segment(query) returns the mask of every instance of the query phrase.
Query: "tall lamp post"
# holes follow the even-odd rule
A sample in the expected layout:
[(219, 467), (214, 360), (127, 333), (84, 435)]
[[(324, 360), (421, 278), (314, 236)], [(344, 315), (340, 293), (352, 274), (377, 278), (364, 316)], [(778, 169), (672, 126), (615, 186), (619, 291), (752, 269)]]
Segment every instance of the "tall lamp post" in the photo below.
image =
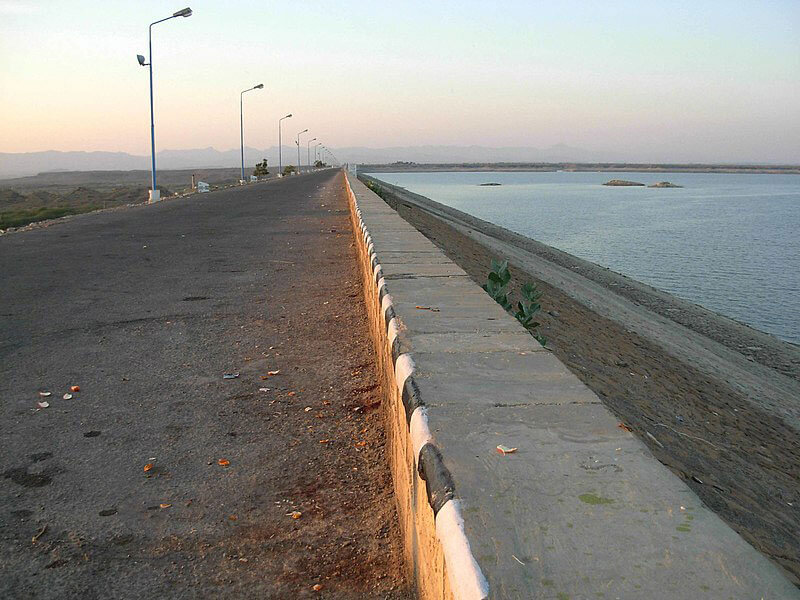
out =
[(322, 146), (322, 144), (321, 142), (317, 142), (317, 143), (315, 146), (314, 164), (316, 165), (316, 163), (318, 160), (317, 153), (320, 146)]
[(300, 166), (301, 162), (300, 153), (300, 136), (304, 133), (308, 132), (308, 129), (304, 129), (304, 130), (299, 132), (297, 135), (296, 146), (297, 144), (298, 166), (297, 173), (300, 174)]
[(178, 17), (188, 17), (192, 15), (192, 9), (188, 7), (174, 13), (169, 17), (154, 22), (149, 25), (148, 40), (148, 62), (145, 62), (145, 58), (141, 55), (137, 55), (137, 59), (140, 65), (149, 67), (150, 99), (151, 143), (151, 169), (152, 185), (149, 196), (148, 202), (152, 203), (160, 200), (160, 193), (156, 186), (156, 167), (155, 148), (154, 125), (154, 109), (152, 55), (152, 29), (153, 25)]
[(279, 168), (278, 177), (282, 177), (283, 172), (282, 163), (282, 152), (281, 129), (281, 124), (282, 120), (293, 117), (292, 116), (291, 112), (285, 116), (279, 119)]
[(307, 163), (310, 171), (311, 167), (310, 156), (310, 146), (311, 142), (315, 141), (317, 138), (313, 138), (310, 140), (308, 140), (307, 145)]
[(244, 154), (243, 131), (243, 94), (249, 91), (257, 89), (261, 89), (264, 87), (263, 84), (258, 84), (249, 89), (243, 90), (240, 94), (240, 133), (241, 155), (241, 177), (240, 182), (243, 183), (245, 182), (244, 175)]

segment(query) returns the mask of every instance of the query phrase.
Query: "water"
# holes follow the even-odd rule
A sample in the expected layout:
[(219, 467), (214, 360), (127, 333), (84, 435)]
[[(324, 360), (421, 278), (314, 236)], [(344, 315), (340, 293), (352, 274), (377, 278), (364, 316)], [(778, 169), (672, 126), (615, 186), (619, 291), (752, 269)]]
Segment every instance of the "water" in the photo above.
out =
[[(442, 172), (434, 173), (378, 173), (374, 176), (626, 275), (791, 342), (800, 343), (800, 175), (705, 174), (683, 173), (515, 172)], [(650, 184), (661, 180), (685, 186), (680, 189), (659, 189), (601, 186), (610, 179), (625, 179)], [(486, 182), (499, 182), (502, 186), (478, 186)]]

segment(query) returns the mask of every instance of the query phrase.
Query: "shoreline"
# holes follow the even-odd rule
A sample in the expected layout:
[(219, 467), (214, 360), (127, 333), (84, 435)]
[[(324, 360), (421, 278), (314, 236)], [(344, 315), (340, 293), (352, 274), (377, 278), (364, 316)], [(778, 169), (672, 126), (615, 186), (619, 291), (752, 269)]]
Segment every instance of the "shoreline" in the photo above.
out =
[[(796, 585), (800, 582), (800, 549), (797, 544), (800, 520), (795, 507), (800, 500), (796, 473), (800, 472), (800, 409), (794, 399), (800, 396), (800, 348), (791, 344), (589, 262), (379, 180), (386, 201), (480, 283), (485, 279), (491, 258), (508, 258), (516, 286), (533, 278), (544, 292), (539, 320), (551, 350), (649, 447), (655, 456), (682, 478), (706, 503), (757, 549), (785, 568)], [(511, 297), (516, 302), (518, 291), (514, 288)]]
[(418, 163), (358, 164), (358, 172), (367, 174), (381, 172), (391, 173), (414, 172), (445, 172), (449, 171), (468, 172), (629, 172), (654, 173), (709, 173), (732, 174), (800, 174), (800, 165), (748, 165), (726, 164), (658, 164), (636, 163), (584, 163), (558, 162), (556, 163)]

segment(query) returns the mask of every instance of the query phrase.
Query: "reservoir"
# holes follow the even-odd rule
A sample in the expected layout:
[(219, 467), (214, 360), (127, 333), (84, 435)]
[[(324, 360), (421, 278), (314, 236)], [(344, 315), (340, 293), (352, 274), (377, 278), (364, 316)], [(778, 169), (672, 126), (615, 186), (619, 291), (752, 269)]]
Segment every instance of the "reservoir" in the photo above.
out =
[[(626, 275), (793, 343), (800, 343), (800, 175), (742, 174), (584, 172), (416, 172), (412, 173), (369, 173), (383, 180)], [(666, 180), (683, 188), (613, 187), (601, 185), (614, 178), (650, 184)]]

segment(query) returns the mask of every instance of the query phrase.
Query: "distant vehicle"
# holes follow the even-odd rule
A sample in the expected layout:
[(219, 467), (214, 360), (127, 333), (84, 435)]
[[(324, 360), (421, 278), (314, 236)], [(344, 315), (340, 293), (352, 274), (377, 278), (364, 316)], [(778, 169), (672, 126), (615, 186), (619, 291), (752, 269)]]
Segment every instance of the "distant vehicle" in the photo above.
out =
[(208, 183), (204, 182), (198, 182), (197, 185), (197, 191), (201, 193), (206, 193), (210, 191), (210, 187)]

